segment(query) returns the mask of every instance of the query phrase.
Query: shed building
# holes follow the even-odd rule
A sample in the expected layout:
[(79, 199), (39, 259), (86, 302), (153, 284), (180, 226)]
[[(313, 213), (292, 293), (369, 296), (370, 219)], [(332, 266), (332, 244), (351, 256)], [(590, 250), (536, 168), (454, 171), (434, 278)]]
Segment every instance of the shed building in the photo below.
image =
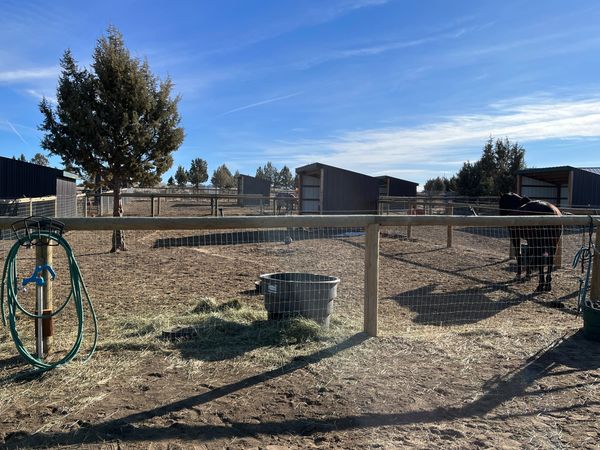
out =
[(380, 196), (398, 196), (415, 197), (417, 194), (417, 189), (418, 183), (405, 180), (385, 175), (376, 177), (379, 181), (379, 192)]
[[(0, 197), (3, 201), (3, 209), (8, 208), (6, 200), (12, 200), (24, 198), (35, 198), (56, 196), (56, 200), (49, 201), (53, 205), (37, 205), (42, 209), (33, 213), (55, 216), (55, 212), (58, 217), (66, 217), (75, 215), (77, 194), (76, 189), (77, 176), (65, 171), (0, 156)], [(9, 211), (1, 211), (5, 215), (14, 215)], [(22, 211), (16, 212), (21, 215)]]
[(379, 192), (379, 180), (373, 177), (320, 163), (315, 163), (295, 169), (299, 182), (299, 214), (373, 214), (377, 212)]
[(560, 207), (588, 207), (595, 208), (600, 207), (600, 168), (577, 168), (570, 166), (526, 169), (517, 172), (517, 192), (521, 195), (540, 200), (548, 201)]
[[(239, 175), (237, 180), (238, 186), (238, 195), (260, 195), (265, 197), (269, 197), (271, 188), (269, 181), (247, 175)], [(260, 198), (238, 198), (238, 206), (253, 206), (258, 205), (262, 202)]]

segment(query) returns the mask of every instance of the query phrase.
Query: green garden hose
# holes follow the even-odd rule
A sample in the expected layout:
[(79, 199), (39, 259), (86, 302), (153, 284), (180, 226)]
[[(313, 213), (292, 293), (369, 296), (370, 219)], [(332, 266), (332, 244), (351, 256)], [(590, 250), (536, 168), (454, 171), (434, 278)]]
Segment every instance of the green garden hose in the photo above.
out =
[[(40, 371), (47, 371), (67, 363), (77, 355), (84, 339), (84, 295), (89, 309), (94, 328), (93, 343), (85, 361), (89, 360), (96, 348), (98, 335), (98, 329), (97, 320), (91, 300), (72, 250), (69, 244), (62, 235), (51, 231), (37, 230), (24, 240), (20, 239), (12, 246), (5, 260), (0, 291), (0, 308), (4, 327), (8, 323), (10, 333), (18, 351), (25, 360)], [(18, 302), (17, 256), (21, 246), (32, 245), (34, 241), (40, 242), (42, 240), (49, 240), (54, 241), (63, 248), (67, 256), (70, 275), (70, 293), (62, 305), (51, 313), (47, 314), (37, 314), (27, 310)], [(17, 328), (16, 316), (19, 311), (26, 316), (35, 319), (45, 319), (56, 316), (68, 305), (72, 299), (78, 320), (77, 327), (77, 336), (73, 346), (62, 359), (51, 363), (44, 362), (42, 358), (34, 356), (25, 347), (19, 336)], [(6, 307), (5, 304), (5, 292), (6, 294)]]

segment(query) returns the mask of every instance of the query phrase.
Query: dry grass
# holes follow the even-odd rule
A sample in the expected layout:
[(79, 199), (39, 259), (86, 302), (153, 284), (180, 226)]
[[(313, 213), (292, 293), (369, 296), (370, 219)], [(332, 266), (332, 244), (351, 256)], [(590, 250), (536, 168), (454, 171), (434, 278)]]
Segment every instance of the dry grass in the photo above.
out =
[[(556, 271), (553, 294), (530, 297), (536, 282), (514, 285), (506, 240), (470, 232), (456, 232), (454, 249), (445, 249), (445, 228), (413, 228), (414, 241), (384, 237), (381, 242), (380, 339), (366, 339), (361, 335), (364, 255), (362, 237), (336, 238), (324, 231), (319, 239), (295, 240), (290, 246), (272, 239), (253, 243), (199, 246), (196, 233), (128, 233), (129, 251), (119, 255), (109, 254), (110, 234), (68, 233), (97, 308), (101, 326), (99, 351), (88, 364), (76, 362), (41, 377), (14, 379), (23, 369), (6, 334), (0, 336), (0, 434), (10, 446), (97, 446), (120, 441), (127, 447), (148, 448), (150, 444), (188, 448), (194, 442), (213, 448), (243, 448), (276, 445), (295, 447), (364, 447), (374, 444), (391, 447), (563, 447), (593, 445), (589, 432), (598, 434), (591, 420), (600, 410), (600, 351), (576, 334), (582, 322), (571, 313), (578, 273), (568, 269)], [(261, 298), (252, 294), (257, 274), (289, 270), (325, 273), (342, 278), (330, 329), (325, 332), (311, 321), (267, 322)], [(566, 255), (580, 244), (580, 235), (566, 240)], [(182, 339), (164, 339), (163, 331), (182, 330)], [(55, 261), (59, 275), (65, 271), (64, 262), (59, 255)], [(552, 300), (560, 300), (564, 309), (547, 307)], [(69, 318), (56, 331), (69, 333)], [(155, 245), (158, 239), (179, 245)], [(57, 297), (65, 292), (57, 280)]]

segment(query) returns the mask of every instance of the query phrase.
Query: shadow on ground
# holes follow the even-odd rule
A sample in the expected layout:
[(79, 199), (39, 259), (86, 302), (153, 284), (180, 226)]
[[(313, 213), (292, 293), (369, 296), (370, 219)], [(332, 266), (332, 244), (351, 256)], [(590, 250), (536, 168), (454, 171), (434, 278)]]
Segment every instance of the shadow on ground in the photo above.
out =
[[(222, 439), (296, 434), (308, 436), (320, 433), (382, 427), (448, 422), (460, 419), (478, 418), (485, 417), (489, 420), (503, 420), (589, 409), (598, 406), (600, 402), (589, 401), (583, 404), (577, 400), (577, 390), (583, 386), (581, 382), (567, 384), (563, 386), (536, 390), (534, 394), (526, 390), (536, 382), (546, 377), (552, 377), (600, 369), (600, 348), (596, 342), (586, 340), (580, 331), (570, 336), (564, 336), (524, 361), (522, 365), (502, 376), (495, 377), (482, 384), (482, 395), (455, 406), (390, 413), (370, 413), (342, 416), (332, 416), (252, 423), (242, 422), (230, 422), (226, 424), (184, 423), (168, 427), (145, 425), (145, 421), (194, 407), (201, 407), (221, 398), (305, 368), (310, 365), (334, 356), (344, 350), (360, 344), (366, 339), (366, 335), (355, 335), (338, 344), (305, 357), (298, 358), (282, 367), (189, 397), (185, 399), (162, 405), (148, 411), (138, 412), (116, 419), (74, 430), (61, 432), (42, 432), (30, 435), (23, 432), (8, 434), (4, 443), (6, 448), (30, 448), (39, 446), (76, 445), (117, 441), (121, 443), (146, 441), (161, 442), (172, 440), (183, 440), (189, 442), (200, 440), (207, 442)], [(518, 413), (503, 414), (493, 412), (497, 407), (516, 398), (549, 395), (556, 391), (573, 391), (573, 404), (540, 409), (534, 408)]]
[(362, 234), (364, 230), (360, 229), (352, 229), (344, 228), (343, 230), (327, 228), (312, 229), (302, 228), (290, 228), (286, 229), (278, 229), (247, 231), (223, 232), (192, 236), (173, 238), (163, 238), (156, 240), (153, 246), (155, 248), (188, 247), (223, 245), (231, 245), (261, 243), (280, 242), (289, 242), (290, 238), (295, 241), (314, 239), (320, 239), (343, 238)]
[[(509, 239), (510, 237), (509, 229), (506, 227), (455, 227), (454, 230), (457, 231), (489, 238), (502, 239)], [(581, 234), (587, 232), (587, 227), (574, 226), (572, 227), (564, 227), (562, 233), (565, 236)]]
[(401, 306), (406, 307), (417, 314), (413, 319), (416, 324), (427, 325), (460, 325), (474, 323), (488, 318), (531, 297), (526, 295), (516, 295), (500, 300), (494, 300), (488, 296), (498, 291), (506, 292), (506, 287), (492, 284), (484, 286), (449, 292), (435, 292), (439, 285), (435, 283), (402, 293), (390, 298)]

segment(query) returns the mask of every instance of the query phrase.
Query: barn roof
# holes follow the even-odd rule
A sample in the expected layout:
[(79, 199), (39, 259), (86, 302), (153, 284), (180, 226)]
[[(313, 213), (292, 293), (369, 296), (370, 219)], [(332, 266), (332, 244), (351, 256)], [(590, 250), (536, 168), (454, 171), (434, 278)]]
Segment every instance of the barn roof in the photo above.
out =
[(407, 183), (413, 184), (417, 186), (419, 185), (419, 183), (410, 181), (408, 180), (398, 178), (387, 175), (376, 176), (377, 179), (384, 180), (386, 179), (400, 181)]
[(350, 174), (359, 175), (364, 177), (375, 178), (369, 175), (363, 174), (364, 173), (354, 172), (349, 170), (336, 167), (317, 162), (310, 164), (296, 168), (295, 171), (297, 173), (301, 173), (314, 172), (321, 169), (328, 169), (343, 172)]
[(584, 171), (592, 173), (596, 175), (600, 175), (600, 168), (579, 168), (567, 165), (563, 166), (559, 166), (540, 168), (522, 169), (516, 173), (535, 179), (552, 183), (567, 183), (569, 178), (569, 173), (572, 171)]
[(79, 179), (78, 175), (62, 170), (47, 166), (38, 165), (27, 161), (23, 161), (11, 158), (0, 156), (0, 164), (9, 164), (15, 167), (28, 167), (38, 171), (42, 171), (47, 173), (51, 173), (55, 176), (75, 180)]
[(588, 172), (593, 173), (597, 175), (600, 175), (600, 167), (593, 167), (589, 168), (581, 168), (579, 169)]

